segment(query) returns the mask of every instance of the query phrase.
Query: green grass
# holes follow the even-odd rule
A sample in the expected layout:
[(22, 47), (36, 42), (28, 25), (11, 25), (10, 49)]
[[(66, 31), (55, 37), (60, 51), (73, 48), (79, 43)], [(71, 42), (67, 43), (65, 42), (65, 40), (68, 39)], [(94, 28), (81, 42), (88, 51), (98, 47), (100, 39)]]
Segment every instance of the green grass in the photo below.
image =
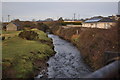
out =
[(39, 35), (39, 39), (41, 40), (45, 40), (47, 41), (52, 40), (46, 36), (48, 35), (44, 33), (44, 32), (37, 29), (31, 29), (34, 31), (38, 33)]
[[(21, 31), (6, 31), (2, 30), (2, 35), (5, 36), (6, 39), (13, 37), (18, 35)], [(30, 29), (33, 31), (37, 32), (39, 35), (39, 39), (41, 40), (45, 40), (47, 41), (52, 40), (46, 36), (48, 35), (44, 33), (44, 32), (37, 29)]]
[[(3, 57), (9, 56), (10, 58), (12, 55), (12, 58), (14, 54), (14, 56), (17, 55), (17, 56), (30, 52), (34, 51), (32, 52), (39, 51), (42, 53), (45, 52), (46, 53), (47, 48), (49, 51), (50, 47), (48, 45), (40, 43), (41, 42), (35, 41), (31, 41), (19, 38), (20, 37), (13, 37), (15, 38), (8, 39), (4, 41), (3, 42), (3, 54), (4, 52)], [(4, 54), (9, 54), (7, 53), (11, 53), (11, 55), (6, 55)], [(28, 53), (27, 55), (29, 55)]]
[(2, 30), (2, 36), (5, 36), (5, 39), (11, 38), (18, 35), (21, 31), (6, 31)]
[[(15, 75), (15, 78), (21, 78), (30, 77), (32, 76), (27, 76), (27, 75), (35, 73), (34, 72), (34, 67), (37, 67), (32, 64), (32, 62), (33, 64), (35, 60), (43, 59), (43, 60), (48, 56), (52, 56), (50, 55), (54, 54), (54, 52), (52, 48), (50, 48), (52, 47), (48, 45), (40, 42), (41, 41), (35, 41), (27, 40), (20, 38), (17, 36), (19, 32), (4, 32), (6, 35), (6, 33), (11, 35), (16, 34), (16, 35), (12, 36), (12, 38), (6, 39), (2, 42), (2, 46), (3, 46), (2, 50), (3, 62), (3, 71), (9, 70), (9, 68), (13, 70), (12, 71), (15, 73), (11, 73)], [(38, 30), (34, 30), (39, 34), (40, 39), (47, 40), (47, 41), (50, 40), (51, 42), (51, 39), (47, 37), (47, 35), (43, 32)]]

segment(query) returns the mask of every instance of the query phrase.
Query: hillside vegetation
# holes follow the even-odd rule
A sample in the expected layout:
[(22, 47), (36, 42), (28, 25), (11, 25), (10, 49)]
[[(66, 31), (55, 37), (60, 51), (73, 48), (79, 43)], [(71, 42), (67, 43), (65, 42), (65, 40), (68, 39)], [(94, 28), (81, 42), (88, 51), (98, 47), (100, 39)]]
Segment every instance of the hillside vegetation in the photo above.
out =
[(46, 68), (47, 66), (46, 62), (50, 56), (52, 56), (55, 52), (53, 50), (52, 40), (49, 38), (47, 36), (44, 32), (36, 29), (32, 29), (31, 31), (33, 31), (37, 32), (38, 36), (39, 36), (38, 40), (29, 40), (23, 39), (19, 37), (18, 38), (18, 33), (19, 35), (20, 31), (18, 32), (16, 31), (14, 32), (3, 31), (3, 36), (5, 36), (5, 41), (4, 39), (2, 43), (3, 47), (2, 51), (3, 57), (2, 55), (3, 61), (2, 60), (3, 68), (3, 78), (32, 78), (36, 76), (34, 75), (36, 75), (42, 70)]
[(105, 55), (105, 51), (118, 52), (118, 51), (120, 47), (120, 46), (118, 46), (120, 43), (118, 40), (118, 34), (119, 26), (115, 26), (110, 29), (105, 29), (89, 28), (76, 27), (72, 28), (64, 28), (58, 25), (55, 25), (55, 24), (53, 25), (55, 26), (51, 27), (51, 29), (54, 34), (58, 35), (64, 39), (68, 40), (69, 41), (70, 41), (77, 46), (80, 51), (81, 55), (82, 54), (85, 61), (92, 69), (96, 70), (104, 66), (107, 61), (104, 60)]

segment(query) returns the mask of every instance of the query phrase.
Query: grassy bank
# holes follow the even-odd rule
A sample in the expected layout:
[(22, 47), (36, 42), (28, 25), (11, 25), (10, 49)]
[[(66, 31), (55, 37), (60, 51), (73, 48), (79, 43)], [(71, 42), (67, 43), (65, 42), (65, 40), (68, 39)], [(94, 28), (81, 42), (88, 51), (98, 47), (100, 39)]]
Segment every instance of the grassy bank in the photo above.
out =
[(53, 33), (60, 36), (61, 37), (65, 39), (70, 41), (77, 46), (83, 56), (83, 57), (85, 61), (92, 69), (96, 70), (104, 66), (107, 61), (104, 60), (105, 53), (103, 52), (108, 51), (118, 52), (119, 46), (118, 46), (120, 43), (118, 41), (118, 28), (116, 27), (114, 27), (110, 29), (105, 29), (89, 28), (82, 28), (78, 27), (74, 28), (63, 28), (60, 26), (55, 26), (51, 28)]
[(3, 78), (32, 78), (36, 75), (42, 70), (46, 68), (47, 66), (46, 62), (50, 56), (52, 56), (55, 52), (53, 50), (52, 40), (50, 38), (49, 39), (45, 33), (36, 29), (31, 30), (34, 31), (38, 33), (39, 35), (39, 40), (37, 41), (33, 40), (29, 40), (23, 39), (19, 37), (18, 38), (18, 34), (21, 32), (19, 31), (20, 32), (16, 31), (15, 32), (11, 31), (13, 32), (8, 32), (4, 31), (3, 34), (4, 37), (5, 35), (5, 41), (4, 39), (2, 43), (3, 47), (2, 52), (3, 57), (2, 55), (3, 61)]

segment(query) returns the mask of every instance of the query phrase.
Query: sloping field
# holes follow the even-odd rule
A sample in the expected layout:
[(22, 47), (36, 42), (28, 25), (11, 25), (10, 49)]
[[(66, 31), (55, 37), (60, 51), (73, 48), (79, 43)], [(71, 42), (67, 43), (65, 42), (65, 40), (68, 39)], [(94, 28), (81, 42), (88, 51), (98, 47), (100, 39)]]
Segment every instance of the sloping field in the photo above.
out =
[[(52, 50), (52, 44), (50, 43), (51, 45), (49, 45), (43, 42), (41, 44), (40, 40), (44, 40), (49, 43), (50, 42), (51, 42), (53, 41), (49, 38), (47, 36), (44, 32), (34, 29), (34, 31), (36, 31), (39, 35), (39, 39), (38, 41), (28, 40), (23, 39), (18, 37), (18, 32), (15, 32), (14, 35), (16, 33), (16, 35), (6, 39), (2, 42), (3, 50), (2, 48), (3, 60), (3, 79), (4, 77), (7, 78), (5, 77), (11, 78), (9, 77), (14, 78), (28, 78), (33, 77), (37, 74), (35, 73), (38, 69), (39, 71), (45, 68), (46, 66), (45, 60), (46, 61), (48, 60), (46, 59), (54, 54), (53, 48)], [(3, 35), (9, 34), (10, 35), (14, 34), (13, 33), (14, 32), (4, 32)], [(8, 38), (8, 35), (7, 36)]]

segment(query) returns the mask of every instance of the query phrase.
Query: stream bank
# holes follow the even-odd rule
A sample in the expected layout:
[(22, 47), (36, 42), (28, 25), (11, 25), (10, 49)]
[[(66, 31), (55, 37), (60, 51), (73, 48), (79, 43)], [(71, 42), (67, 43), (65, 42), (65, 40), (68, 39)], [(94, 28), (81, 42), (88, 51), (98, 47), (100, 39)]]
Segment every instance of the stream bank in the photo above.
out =
[(48, 73), (48, 78), (81, 78), (89, 74), (90, 72), (91, 74), (90, 68), (85, 64), (84, 63), (79, 51), (74, 45), (69, 42), (64, 40), (57, 36), (52, 34), (50, 34), (47, 36), (53, 39), (54, 51), (55, 49), (56, 53), (53, 57), (51, 57), (47, 63), (49, 64), (48, 70), (47, 75)]
[(50, 57), (48, 61), (47, 62), (48, 66), (47, 69), (42, 69), (44, 70), (40, 71), (39, 75), (34, 78), (47, 78), (45, 77), (50, 78), (81, 78), (91, 73), (92, 71), (84, 62), (79, 50), (71, 43), (65, 40), (60, 38), (59, 36), (52, 34), (48, 34), (48, 37), (52, 39), (53, 40), (54, 50), (57, 53), (54, 56)]
[(83, 57), (85, 62), (95, 71), (95, 70), (99, 69), (104, 66), (107, 61), (104, 59), (105, 55), (104, 51), (118, 52), (119, 48), (118, 43), (119, 45), (118, 38), (118, 28), (116, 27), (114, 27), (110, 29), (104, 29), (92, 28), (76, 27), (65, 28), (61, 26), (57, 26), (57, 25), (53, 27), (50, 27), (53, 33), (53, 34), (58, 35), (58, 36), (63, 38), (64, 39), (69, 41), (75, 45), (79, 50), (81, 53), (82, 57)]

